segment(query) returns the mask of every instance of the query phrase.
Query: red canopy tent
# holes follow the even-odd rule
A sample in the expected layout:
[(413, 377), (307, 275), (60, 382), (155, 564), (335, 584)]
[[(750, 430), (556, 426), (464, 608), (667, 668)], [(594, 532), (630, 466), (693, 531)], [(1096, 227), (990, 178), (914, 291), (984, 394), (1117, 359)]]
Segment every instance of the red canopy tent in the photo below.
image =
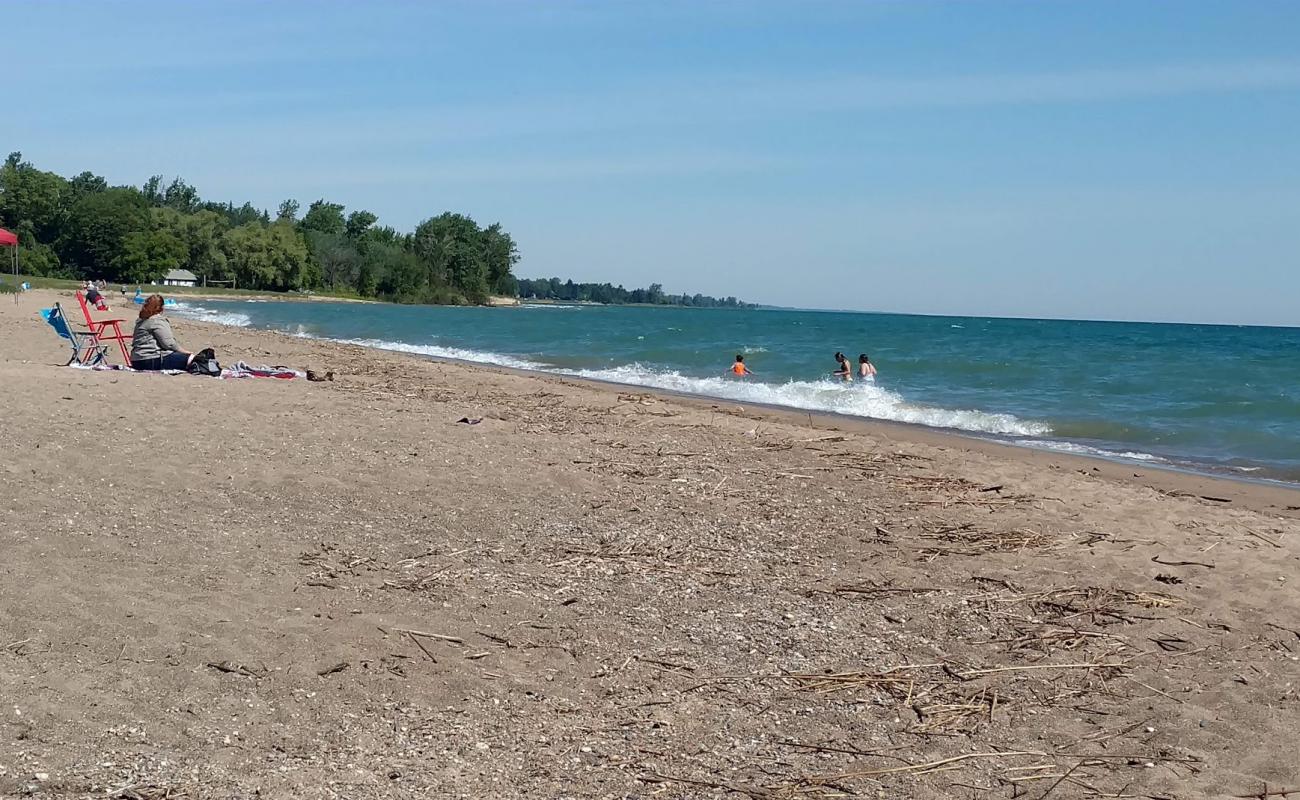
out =
[[(17, 235), (5, 229), (0, 228), (0, 246), (8, 246), (13, 248), (11, 260), (13, 275), (17, 284), (18, 264), (18, 239)], [(15, 302), (17, 302), (17, 296), (15, 293)]]

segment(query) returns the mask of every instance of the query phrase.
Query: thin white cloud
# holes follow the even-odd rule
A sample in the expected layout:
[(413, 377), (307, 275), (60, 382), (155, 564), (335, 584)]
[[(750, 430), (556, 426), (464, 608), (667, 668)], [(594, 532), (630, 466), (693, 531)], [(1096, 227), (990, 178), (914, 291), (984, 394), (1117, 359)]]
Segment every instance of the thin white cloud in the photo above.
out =
[[(339, 187), (371, 187), (434, 186), (446, 184), (545, 184), (612, 179), (696, 176), (729, 174), (762, 173), (791, 166), (790, 161), (765, 155), (727, 152), (653, 152), (649, 153), (617, 154), (588, 157), (475, 159), (443, 160), (406, 167), (394, 167), (379, 159), (383, 166), (350, 165), (329, 171), (329, 183)], [(301, 170), (257, 171), (244, 184), (282, 186), (301, 180)]]
[(859, 75), (779, 81), (750, 81), (729, 90), (725, 85), (710, 94), (742, 108), (778, 106), (827, 111), (869, 109), (942, 108), (1112, 102), (1156, 97), (1295, 89), (1300, 88), (1300, 63), (1291, 61), (1253, 61), (1210, 64), (1152, 65), (1132, 68), (1045, 72), (918, 77), (890, 77)]
[[(259, 92), (234, 91), (208, 96), (123, 90), (113, 96), (113, 107), (87, 109), (73, 104), (51, 112), (67, 128), (93, 110), (97, 131), (110, 132), (116, 121), (138, 135), (138, 115), (152, 108), (158, 113), (150, 132), (156, 135), (192, 134), (198, 139), (300, 140), (296, 146), (325, 150), (339, 146), (465, 142), (573, 133), (694, 129), (709, 125), (760, 124), (769, 119), (788, 119), (791, 114), (851, 115), (869, 112), (1121, 102), (1157, 98), (1300, 89), (1300, 61), (1253, 61), (1050, 72), (902, 77), (863, 75), (789, 78), (761, 76), (704, 78), (690, 85), (660, 82), (624, 86), (618, 89), (440, 104), (436, 100), (410, 101), (396, 108), (389, 97), (364, 95), (353, 97), (289, 88)], [(256, 119), (239, 118), (237, 111), (260, 105)], [(189, 114), (162, 113), (184, 107)]]

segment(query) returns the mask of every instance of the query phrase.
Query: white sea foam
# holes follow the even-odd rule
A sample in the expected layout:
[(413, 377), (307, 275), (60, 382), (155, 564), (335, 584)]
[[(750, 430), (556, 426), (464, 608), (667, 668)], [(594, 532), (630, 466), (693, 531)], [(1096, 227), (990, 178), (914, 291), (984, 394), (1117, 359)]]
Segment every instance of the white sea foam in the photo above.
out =
[[(910, 403), (897, 393), (868, 382), (846, 384), (835, 381), (794, 381), (778, 384), (718, 377), (703, 378), (687, 376), (672, 370), (659, 370), (635, 364), (605, 369), (570, 370), (510, 355), (462, 348), (371, 339), (337, 339), (317, 336), (300, 325), (291, 335), (306, 338), (320, 338), (374, 348), (434, 357), (498, 365), (521, 369), (547, 371), (612, 382), (734, 400), (976, 432), (1020, 436), (1041, 436), (1052, 431), (1047, 424), (1004, 414), (918, 405)], [(219, 312), (196, 305), (179, 304), (176, 312), (207, 322), (243, 327), (251, 325), (251, 319), (245, 314)], [(745, 352), (763, 352), (760, 347)]]
[[(539, 370), (547, 369), (546, 365), (512, 356), (483, 351), (433, 345), (423, 345), (371, 339), (330, 339), (340, 342), (374, 348), (434, 357), (498, 365), (520, 369)], [(320, 338), (306, 334), (302, 334), (309, 338)]]
[(169, 309), (177, 314), (201, 321), (237, 327), (247, 327), (251, 325), (251, 318), (245, 314), (233, 312), (221, 312), (198, 305), (178, 302)]
[(847, 384), (830, 381), (792, 381), (780, 385), (720, 377), (702, 378), (685, 376), (676, 371), (651, 369), (638, 364), (605, 369), (561, 369), (544, 363), (497, 353), (436, 345), (422, 345), (371, 339), (335, 339), (345, 343), (428, 356), (564, 374), (616, 383), (750, 402), (977, 432), (1022, 436), (1039, 436), (1050, 432), (1050, 426), (1040, 422), (1022, 420), (1012, 415), (922, 406), (909, 403), (896, 393), (868, 383)]
[(977, 432), (1025, 436), (1039, 436), (1050, 432), (1050, 426), (1040, 422), (1022, 420), (1012, 415), (924, 406), (909, 403), (898, 393), (867, 383), (846, 384), (833, 381), (790, 381), (780, 385), (721, 377), (701, 378), (685, 376), (675, 371), (651, 369), (637, 364), (608, 369), (563, 371), (576, 376), (741, 401), (759, 403)]
[(1153, 454), (1136, 451), (1116, 451), (1073, 442), (1044, 439), (1024, 439), (1014, 441), (1019, 445), (1059, 452), (1111, 459), (1116, 459), (1154, 463), (1168, 463), (1167, 460)]

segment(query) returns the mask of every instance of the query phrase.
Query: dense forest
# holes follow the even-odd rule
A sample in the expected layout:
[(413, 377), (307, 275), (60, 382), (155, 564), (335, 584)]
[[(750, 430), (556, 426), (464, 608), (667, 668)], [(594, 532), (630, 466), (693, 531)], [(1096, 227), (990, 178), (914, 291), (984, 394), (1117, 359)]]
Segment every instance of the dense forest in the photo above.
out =
[(559, 278), (543, 279), (517, 279), (518, 297), (527, 299), (569, 302), (589, 302), (613, 304), (639, 304), (702, 307), (723, 307), (738, 308), (749, 306), (733, 297), (719, 298), (698, 294), (665, 294), (660, 284), (653, 284), (649, 287), (631, 290), (605, 283), (575, 283), (571, 280), (561, 282)]
[(69, 179), (35, 167), (15, 151), (0, 169), (0, 225), (17, 233), (22, 244), (22, 270), (27, 274), (138, 283), (157, 280), (172, 269), (186, 269), (210, 281), (234, 281), (239, 288), (282, 291), (322, 290), (415, 303), (482, 303), (492, 294), (516, 295), (516, 283), (511, 271), (518, 258), (516, 244), (499, 223), (482, 228), (466, 215), (447, 212), (424, 221), (410, 234), (379, 225), (375, 214), (361, 209), (346, 213), (343, 205), (317, 199), (299, 218), (300, 205), (294, 200), (283, 201), (274, 217), (251, 205), (203, 201), (195, 188), (178, 177), (167, 184), (157, 175), (140, 186), (109, 186), (105, 179), (87, 171)]

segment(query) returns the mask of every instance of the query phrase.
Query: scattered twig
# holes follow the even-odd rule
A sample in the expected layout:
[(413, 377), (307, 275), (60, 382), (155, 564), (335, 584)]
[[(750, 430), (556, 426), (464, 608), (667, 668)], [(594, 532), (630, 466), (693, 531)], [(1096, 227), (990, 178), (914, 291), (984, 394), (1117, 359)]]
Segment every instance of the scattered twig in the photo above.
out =
[(1202, 759), (1195, 757), (1168, 756), (1138, 753), (1106, 753), (1102, 754), (1065, 752), (1057, 754), (1059, 755), (1087, 760), (1137, 760), (1155, 762), (1164, 762), (1190, 764), (1202, 764)]
[[(839, 753), (860, 756), (890, 758), (908, 763), (905, 759), (887, 753), (883, 751), (866, 751), (853, 748), (848, 748), (825, 745), (817, 745), (781, 740), (777, 744), (790, 747), (812, 750), (818, 752)], [(897, 750), (904, 749), (905, 746), (897, 746), (888, 749)]]
[(260, 679), (266, 677), (265, 672), (260, 673), (240, 664), (229, 661), (222, 661), (220, 662), (207, 662), (206, 666), (223, 673), (233, 674)]
[(683, 670), (693, 672), (697, 669), (692, 666), (684, 664), (637, 655), (634, 659), (641, 662), (662, 667), (673, 670)]
[(1133, 682), (1147, 689), (1181, 704), (1185, 704), (1185, 701), (1156, 688), (1130, 677)]
[(1300, 630), (1289, 628), (1266, 621), (1264, 625), (1280, 630), (1291, 633), (1300, 639)]
[(1222, 497), (1196, 494), (1182, 491), (1172, 491), (1165, 493), (1170, 497), (1179, 497), (1196, 498), (1218, 503), (1231, 503), (1232, 499)]
[(1110, 668), (1124, 668), (1126, 664), (1111, 662), (1103, 663), (1080, 663), (1058, 664), (1039, 664), (1020, 666), (1013, 666), (967, 671), (960, 674), (963, 679), (968, 679), (975, 676), (997, 673), (1046, 669), (1087, 669)]
[(463, 639), (458, 637), (407, 629), (395, 628), (395, 631), (406, 634), (410, 636), (430, 638), (456, 644), (464, 644)]
[(1250, 529), (1245, 529), (1246, 533), (1267, 543), (1276, 548), (1282, 548), (1283, 546), (1279, 543), (1261, 534)]
[(477, 634), (489, 640), (502, 645), (508, 649), (515, 647), (509, 639), (490, 633), (482, 631), (476, 631)]
[(437, 658), (425, 646), (416, 635), (406, 631), (407, 636), (432, 662), (437, 663)]
[(1161, 559), (1159, 555), (1151, 557), (1152, 562), (1169, 566), (1199, 566), (1214, 569), (1215, 565), (1202, 562), (1192, 561), (1169, 561)]
[(1035, 751), (1006, 751), (998, 752), (971, 753), (920, 764), (912, 764), (904, 766), (851, 772), (825, 778), (815, 778), (813, 782), (831, 781), (861, 777), (869, 777), (889, 774), (904, 773), (923, 774), (947, 765), (972, 759), (1026, 756), (1033, 756), (1044, 757), (1046, 753)]
[(857, 586), (851, 585), (842, 585), (834, 587), (833, 592), (837, 594), (878, 595), (907, 594), (911, 595), (935, 593), (941, 589), (930, 587), (899, 587), (883, 586), (879, 587), (864, 585)]
[(1073, 766), (1068, 769), (1051, 784), (1043, 794), (1039, 796), (1038, 800), (1044, 800), (1049, 795), (1064, 781), (1073, 773), (1082, 766), (1086, 761), (1080, 760)]

